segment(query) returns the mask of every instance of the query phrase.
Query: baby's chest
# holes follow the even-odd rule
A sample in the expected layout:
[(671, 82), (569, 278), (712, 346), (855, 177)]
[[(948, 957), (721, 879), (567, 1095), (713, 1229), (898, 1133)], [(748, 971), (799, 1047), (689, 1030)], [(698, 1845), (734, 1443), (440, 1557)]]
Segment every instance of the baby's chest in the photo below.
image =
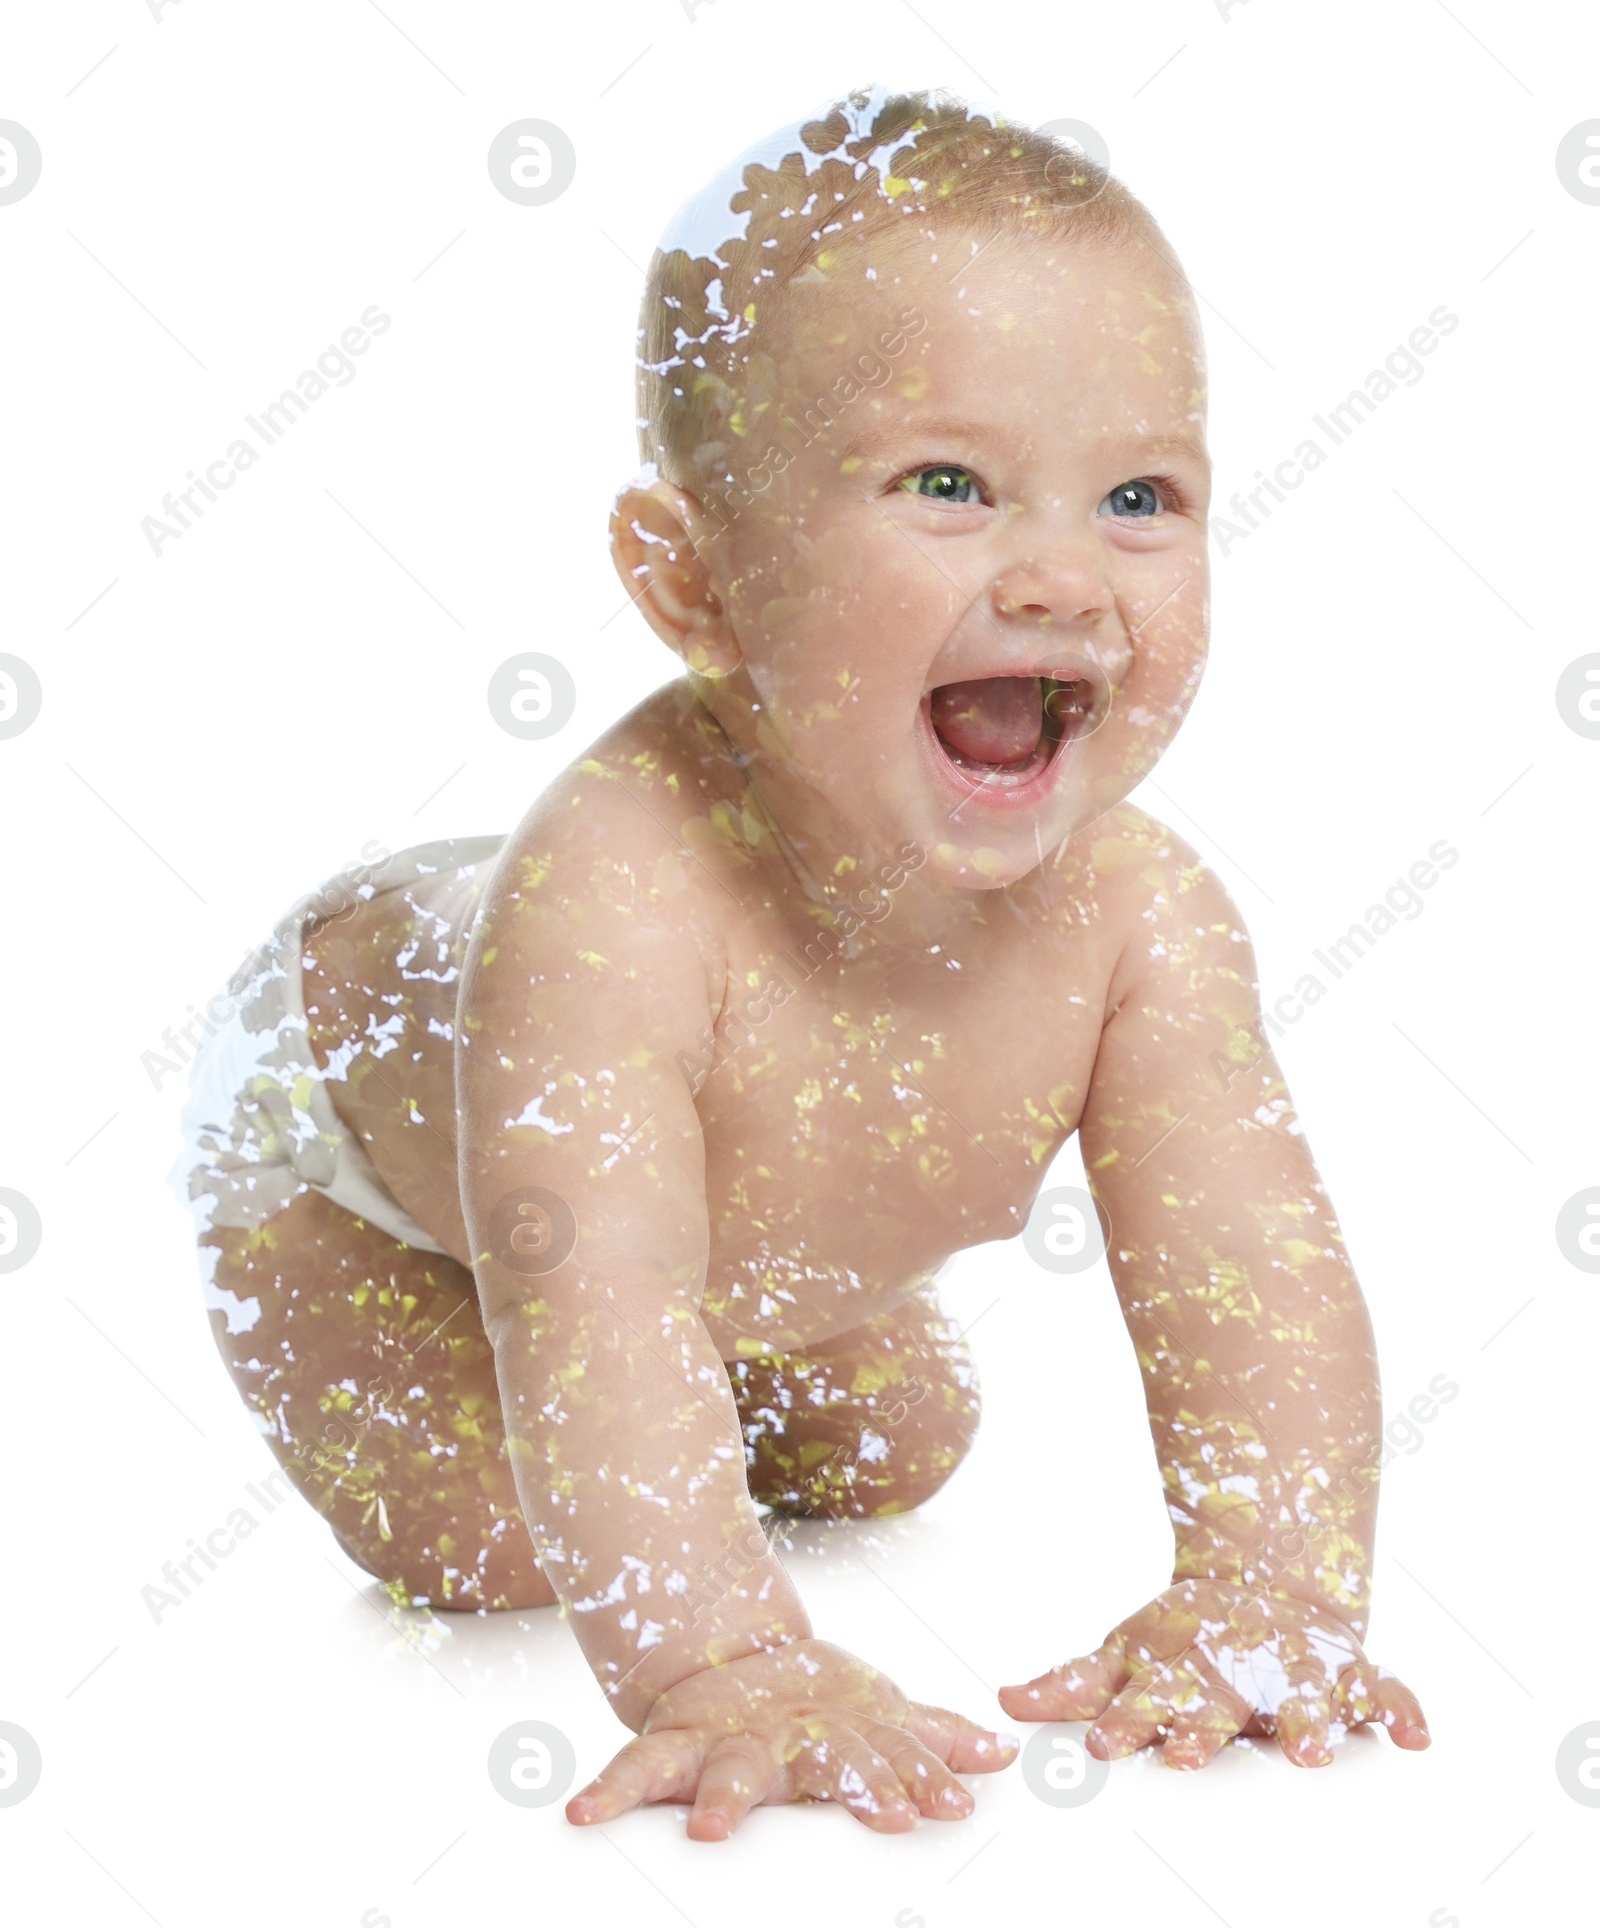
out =
[(1103, 1013), (1103, 988), (1043, 970), (1030, 952), (972, 977), (958, 971), (821, 968), (806, 975), (798, 953), (739, 974), (716, 1032), (701, 1055), (697, 1105), (706, 1135), (708, 1195), (714, 1234), (726, 1243), (801, 1253), (818, 1266), (935, 1265), (952, 1250), (1019, 1232), (1052, 1154), (1077, 1125), (1092, 1072)]

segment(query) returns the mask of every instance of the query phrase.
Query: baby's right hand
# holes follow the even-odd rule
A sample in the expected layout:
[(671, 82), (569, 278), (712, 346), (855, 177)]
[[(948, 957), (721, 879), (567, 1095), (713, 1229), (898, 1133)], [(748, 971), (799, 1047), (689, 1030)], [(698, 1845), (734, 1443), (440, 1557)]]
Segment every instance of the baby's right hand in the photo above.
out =
[(974, 1801), (955, 1775), (996, 1770), (1014, 1759), (1018, 1744), (945, 1709), (910, 1702), (889, 1678), (830, 1643), (806, 1639), (703, 1670), (677, 1683), (654, 1703), (641, 1734), (622, 1749), (599, 1777), (567, 1803), (566, 1817), (578, 1826), (608, 1820), (641, 1803), (692, 1800), (689, 1837), (709, 1841), (727, 1839), (752, 1806), (808, 1799), (837, 1801), (865, 1825), (886, 1833), (913, 1828), (918, 1817), (958, 1820), (972, 1813)]

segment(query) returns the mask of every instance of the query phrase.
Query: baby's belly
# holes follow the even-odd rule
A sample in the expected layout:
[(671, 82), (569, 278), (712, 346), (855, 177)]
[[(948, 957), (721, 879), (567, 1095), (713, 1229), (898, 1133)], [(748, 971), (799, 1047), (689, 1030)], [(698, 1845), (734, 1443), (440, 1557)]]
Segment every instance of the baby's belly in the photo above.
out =
[(909, 1302), (925, 1289), (940, 1265), (909, 1269), (891, 1257), (881, 1264), (830, 1268), (817, 1263), (793, 1264), (765, 1258), (722, 1264), (713, 1259), (701, 1311), (705, 1326), (721, 1357), (729, 1361), (759, 1353), (805, 1352), (823, 1345)]
[[(759, 1112), (747, 1118), (745, 1135), (724, 1143), (726, 1119), (714, 1122), (706, 1137), (711, 1257), (702, 1309), (708, 1329), (725, 1359), (758, 1348), (782, 1352), (824, 1342), (912, 1299), (957, 1250), (1020, 1232), (1038, 1181), (1038, 1168), (1021, 1157), (973, 1160), (978, 1170), (929, 1172), (918, 1144), (885, 1148), (855, 1104), (840, 1104), (831, 1128), (804, 1141), (761, 1133)], [(826, 1145), (827, 1161), (818, 1168), (818, 1138)]]
[[(995, 1089), (953, 1089), (950, 1069), (943, 1072), (946, 1094), (962, 1107), (965, 1123), (908, 1084), (892, 1057), (848, 1049), (842, 1065), (819, 1077), (810, 1063), (810, 1032), (783, 1039), (762, 1077), (717, 1075), (696, 1100), (705, 1134), (709, 1253), (701, 1313), (723, 1358), (818, 1345), (908, 1301), (955, 1250), (1020, 1232), (1041, 1172), (1040, 1147), (1028, 1139), (1010, 1087), (1028, 1076), (973, 1048), (960, 1058), (984, 1063)], [(380, 900), (308, 939), (305, 990), (313, 1045), (323, 1063), (359, 1038), (368, 1042), (329, 1091), (341, 1119), (362, 1138), (376, 1171), (408, 1213), (464, 1266), (471, 1258), (456, 1176), (453, 1019), (474, 894), (440, 879), (428, 890)]]
[[(759, 1352), (795, 1351), (821, 1344), (911, 1300), (956, 1248), (984, 1237), (1005, 1236), (1010, 1224), (963, 1236), (946, 1224), (918, 1224), (918, 1201), (912, 1195), (884, 1215), (861, 1209), (860, 1200), (807, 1196), (803, 1181), (792, 1172), (791, 1208), (783, 1216), (799, 1221), (786, 1237), (727, 1201), (722, 1211), (711, 1211), (707, 1274), (700, 1311), (719, 1356), (730, 1361)], [(350, 1104), (351, 1086), (336, 1083), (332, 1095), (347, 1124), (362, 1128), (374, 1168), (400, 1202), (461, 1265), (471, 1264), (451, 1149), (424, 1124), (387, 1107)], [(782, 1173), (788, 1163), (783, 1146), (771, 1146), (759, 1161), (768, 1172)], [(715, 1146), (708, 1146), (708, 1162), (715, 1166)]]
[(707, 1331), (722, 1358), (730, 1361), (759, 1352), (803, 1351), (821, 1345), (912, 1299), (938, 1267), (912, 1268), (888, 1254), (877, 1264), (831, 1266), (800, 1254), (747, 1253), (736, 1255), (713, 1251), (701, 1311)]

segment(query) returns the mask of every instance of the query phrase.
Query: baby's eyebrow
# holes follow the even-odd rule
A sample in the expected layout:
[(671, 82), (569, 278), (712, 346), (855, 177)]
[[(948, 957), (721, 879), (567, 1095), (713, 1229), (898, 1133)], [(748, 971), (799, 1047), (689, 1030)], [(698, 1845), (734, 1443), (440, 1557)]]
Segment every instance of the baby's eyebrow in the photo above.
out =
[(845, 453), (849, 456), (861, 457), (911, 442), (928, 442), (943, 439), (982, 447), (1004, 435), (995, 425), (968, 418), (946, 417), (919, 418), (911, 416), (864, 427), (849, 443)]
[(1202, 465), (1208, 464), (1210, 458), (1204, 442), (1199, 436), (1186, 432), (1176, 435), (1114, 435), (1103, 438), (1103, 446), (1109, 454), (1125, 454), (1129, 457), (1153, 455), (1160, 457), (1186, 457)]
[[(910, 443), (929, 444), (943, 439), (978, 450), (1015, 440), (1015, 433), (995, 424), (962, 417), (909, 417), (864, 427), (842, 453), (848, 458), (863, 459)], [(1204, 467), (1210, 460), (1203, 438), (1188, 431), (1174, 435), (1106, 434), (1098, 439), (1106, 458), (1121, 458), (1136, 465), (1141, 460), (1184, 457)]]

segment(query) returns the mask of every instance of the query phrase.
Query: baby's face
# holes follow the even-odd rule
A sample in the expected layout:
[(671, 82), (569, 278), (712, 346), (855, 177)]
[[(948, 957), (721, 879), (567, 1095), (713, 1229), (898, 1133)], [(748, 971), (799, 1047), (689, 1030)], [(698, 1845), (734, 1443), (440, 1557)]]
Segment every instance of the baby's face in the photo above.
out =
[(995, 239), (968, 265), (974, 243), (957, 235), (932, 255), (900, 242), (875, 254), (876, 280), (859, 270), (792, 287), (767, 360), (756, 362), (730, 464), (748, 498), (731, 497), (724, 529), (698, 545), (742, 663), (711, 698), (780, 821), (853, 826), (866, 854), (913, 839), (929, 853), (930, 880), (988, 889), (1020, 878), (1066, 837), (1120, 800), (1156, 762), (1192, 701), (1206, 652), (1208, 459), (1205, 451), (1203, 355), (1187, 289), (1146, 250), (1035, 239)]

